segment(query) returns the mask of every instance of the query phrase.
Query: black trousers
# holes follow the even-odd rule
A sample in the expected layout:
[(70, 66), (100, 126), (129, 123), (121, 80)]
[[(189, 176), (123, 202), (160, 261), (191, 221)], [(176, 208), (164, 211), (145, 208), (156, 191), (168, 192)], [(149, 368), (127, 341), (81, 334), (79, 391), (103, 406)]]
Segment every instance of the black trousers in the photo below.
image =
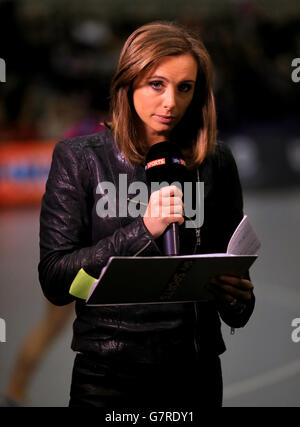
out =
[(103, 364), (96, 356), (84, 354), (77, 354), (74, 362), (69, 407), (98, 407), (116, 409), (132, 408), (137, 409), (147, 409), (151, 408), (160, 409), (199, 409), (207, 407), (221, 407), (223, 386), (220, 359), (216, 356), (208, 357), (189, 364), (180, 362), (175, 365), (154, 366), (142, 365), (121, 365), (110, 366)]

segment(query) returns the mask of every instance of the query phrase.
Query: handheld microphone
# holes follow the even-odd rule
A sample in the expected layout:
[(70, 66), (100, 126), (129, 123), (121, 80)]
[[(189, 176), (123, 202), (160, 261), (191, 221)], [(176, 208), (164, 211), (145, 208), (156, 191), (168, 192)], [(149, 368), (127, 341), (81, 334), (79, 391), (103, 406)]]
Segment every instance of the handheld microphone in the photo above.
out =
[[(167, 186), (177, 182), (182, 186), (182, 190), (185, 179), (185, 175), (186, 171), (185, 162), (182, 155), (177, 145), (169, 141), (162, 141), (151, 146), (147, 154), (145, 168), (147, 180), (149, 184), (154, 183), (160, 183), (165, 182)], [(167, 227), (163, 235), (163, 240), (164, 254), (170, 256), (175, 255), (179, 255), (180, 248), (178, 223), (174, 222)]]

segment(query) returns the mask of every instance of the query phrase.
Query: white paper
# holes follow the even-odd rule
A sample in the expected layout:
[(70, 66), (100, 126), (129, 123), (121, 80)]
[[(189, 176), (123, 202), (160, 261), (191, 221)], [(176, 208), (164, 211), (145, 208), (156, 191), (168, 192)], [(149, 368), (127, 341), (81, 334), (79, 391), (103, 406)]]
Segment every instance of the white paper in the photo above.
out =
[(261, 243), (258, 238), (248, 219), (247, 215), (245, 215), (233, 234), (229, 242), (227, 249), (227, 253), (237, 255), (255, 255), (260, 247)]

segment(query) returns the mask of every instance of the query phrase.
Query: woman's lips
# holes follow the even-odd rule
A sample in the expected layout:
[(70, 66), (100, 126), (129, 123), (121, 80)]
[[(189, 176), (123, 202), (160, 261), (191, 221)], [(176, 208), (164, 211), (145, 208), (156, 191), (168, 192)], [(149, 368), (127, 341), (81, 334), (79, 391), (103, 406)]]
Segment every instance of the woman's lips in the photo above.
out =
[(155, 116), (159, 121), (163, 123), (167, 123), (167, 124), (172, 122), (176, 119), (175, 118), (174, 116), (170, 116), (158, 115), (156, 114)]

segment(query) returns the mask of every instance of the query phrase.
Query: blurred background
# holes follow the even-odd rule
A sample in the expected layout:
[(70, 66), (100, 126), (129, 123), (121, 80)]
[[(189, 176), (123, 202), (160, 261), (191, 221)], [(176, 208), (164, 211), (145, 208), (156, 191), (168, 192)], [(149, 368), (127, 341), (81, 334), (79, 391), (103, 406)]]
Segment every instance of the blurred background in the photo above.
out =
[(32, 373), (22, 386), (29, 406), (67, 406), (73, 357), (70, 347), (72, 333), (73, 307), (58, 312), (47, 305), (39, 287), (37, 272), (39, 256), (39, 209), (55, 143), (64, 138), (101, 131), (101, 122), (108, 118), (109, 87), (122, 45), (130, 33), (140, 25), (158, 19), (174, 20), (196, 30), (201, 36), (211, 55), (214, 66), (214, 79), (218, 118), (218, 137), (230, 146), (237, 162), (244, 191), (245, 210), (262, 242), (259, 258), (251, 270), (257, 301), (256, 310), (248, 325), (231, 336), (228, 326), (222, 327), (228, 351), (222, 357), (224, 376), (224, 406), (300, 406), (300, 343), (292, 341), (293, 319), (300, 319), (300, 284), (298, 272), (300, 245), (300, 128), (299, 114), (300, 76), (292, 61), (300, 56), (300, 3), (296, 0), (167, 0), (161, 1), (123, 0), (67, 0), (0, 0), (0, 87), (0, 318), (4, 320), (6, 329), (0, 338), (0, 393), (6, 394), (16, 386), (11, 385), (24, 340), (30, 331), (49, 324), (54, 325), (38, 356), (30, 355), (31, 344), (25, 345), (30, 362), (27, 368)]

